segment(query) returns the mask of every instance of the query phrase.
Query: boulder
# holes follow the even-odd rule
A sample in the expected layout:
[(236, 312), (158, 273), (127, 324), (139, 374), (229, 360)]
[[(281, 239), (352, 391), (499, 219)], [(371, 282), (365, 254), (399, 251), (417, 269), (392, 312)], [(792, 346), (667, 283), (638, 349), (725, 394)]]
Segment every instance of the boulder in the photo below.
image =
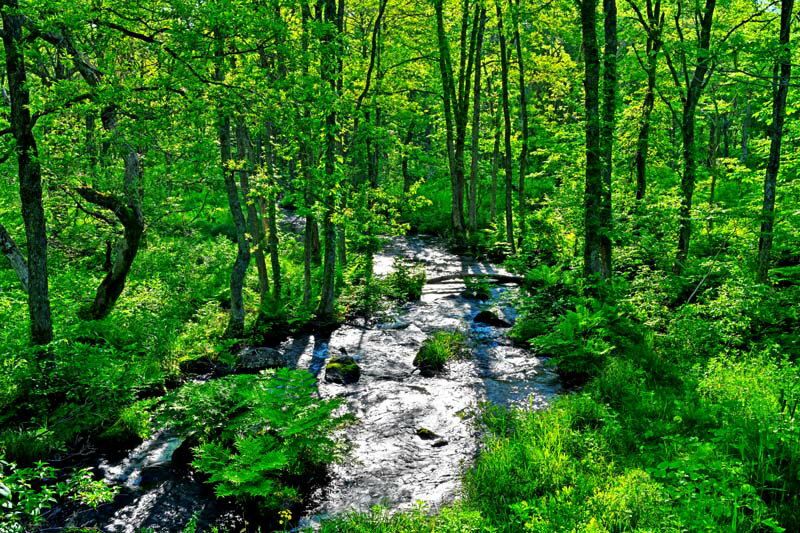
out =
[(500, 317), (493, 311), (486, 309), (484, 309), (477, 314), (474, 319), (474, 322), (484, 324), (495, 327), (507, 328), (511, 326), (509, 322)]
[(361, 370), (357, 362), (352, 357), (345, 355), (340, 355), (332, 358), (325, 367), (325, 381), (333, 383), (337, 383), (345, 385), (356, 383), (360, 378)]
[(239, 352), (239, 358), (238, 369), (243, 372), (257, 372), (261, 370), (276, 368), (281, 368), (287, 366), (287, 360), (283, 353), (273, 348), (261, 347), (248, 347)]
[(416, 430), (416, 434), (420, 439), (425, 440), (430, 440), (439, 439), (439, 435), (431, 430), (424, 427), (421, 427)]

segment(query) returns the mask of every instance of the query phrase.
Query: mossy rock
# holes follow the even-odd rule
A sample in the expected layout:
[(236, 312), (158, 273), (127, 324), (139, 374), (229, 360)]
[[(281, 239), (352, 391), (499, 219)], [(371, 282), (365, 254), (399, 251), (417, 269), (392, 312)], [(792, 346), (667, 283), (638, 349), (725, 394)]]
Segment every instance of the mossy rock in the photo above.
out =
[(425, 377), (432, 377), (437, 373), (443, 371), (446, 363), (450, 360), (455, 359), (464, 355), (466, 351), (465, 337), (463, 333), (457, 332), (440, 331), (435, 333), (423, 342), (414, 359), (412, 364), (420, 370), (420, 374)]
[(484, 309), (477, 314), (474, 319), (474, 322), (484, 324), (495, 327), (506, 328), (510, 327), (512, 325), (509, 322), (500, 317), (493, 311), (486, 309)]
[(346, 385), (355, 383), (359, 381), (361, 373), (360, 365), (350, 356), (337, 356), (332, 358), (325, 368), (325, 381)]
[(432, 440), (440, 438), (436, 433), (429, 429), (424, 427), (421, 427), (416, 430), (416, 435), (423, 440)]

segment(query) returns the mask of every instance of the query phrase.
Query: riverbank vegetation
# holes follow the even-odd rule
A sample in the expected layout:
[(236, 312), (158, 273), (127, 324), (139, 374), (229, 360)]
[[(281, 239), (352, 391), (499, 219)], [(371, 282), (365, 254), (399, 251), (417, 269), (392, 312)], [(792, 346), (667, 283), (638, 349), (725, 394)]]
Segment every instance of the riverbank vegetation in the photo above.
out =
[[(0, 0), (2, 19), (0, 145), (0, 530), (20, 531), (60, 526), (67, 509), (99, 505), (115, 495), (88, 470), (100, 456), (130, 449), (151, 433), (170, 426), (194, 441), (193, 469), (207, 476), (219, 495), (259, 509), (264, 528), (278, 528), (302, 507), (304, 492), (345, 449), (334, 431), (349, 421), (313, 394), (314, 380), (300, 371), (244, 372), (240, 359), (246, 348), (276, 346), (291, 335), (378, 319), (384, 310), (420, 299), (426, 276), (419, 267), (399, 262), (388, 279), (374, 277), (374, 257), (389, 236), (421, 233), (442, 236), (459, 252), (501, 263), (522, 283), (511, 338), (557, 368), (565, 393), (547, 409), (482, 407), (478, 420), (486, 440), (476, 464), (464, 470), (462, 499), (451, 505), (391, 515), (381, 510), (337, 517), (322, 526), (325, 531), (594, 531), (800, 531), (800, 334), (800, 241), (797, 92), (792, 76), (796, 14), (792, 0), (556, 0), (544, 3), (525, 0), (357, 0), (59, 1)], [(489, 297), (491, 279), (467, 277), (465, 290), (479, 300)], [(436, 357), (447, 359), (456, 348), (441, 336)]]

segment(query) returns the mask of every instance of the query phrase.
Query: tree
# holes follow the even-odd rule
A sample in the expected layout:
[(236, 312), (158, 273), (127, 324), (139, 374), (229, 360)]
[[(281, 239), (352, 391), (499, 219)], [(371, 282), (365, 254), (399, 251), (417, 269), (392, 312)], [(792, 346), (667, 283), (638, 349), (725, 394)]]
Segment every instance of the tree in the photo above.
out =
[(666, 15), (661, 10), (661, 0), (646, 0), (646, 19), (634, 0), (627, 1), (636, 14), (637, 19), (645, 31), (646, 35), (646, 44), (644, 61), (637, 53), (637, 59), (645, 72), (647, 79), (646, 90), (641, 112), (634, 164), (636, 175), (636, 184), (635, 195), (637, 200), (643, 200), (646, 194), (647, 180), (647, 162), (650, 140), (651, 117), (655, 104), (656, 78), (659, 54), (663, 45), (662, 34)]
[(22, 217), (24, 221), (28, 254), (28, 303), (32, 343), (40, 345), (49, 343), (53, 337), (48, 281), (46, 224), (43, 204), (42, 185), (42, 175), (37, 144), (33, 131), (35, 121), (30, 112), (30, 91), (27, 82), (27, 73), (24, 54), (26, 43), (22, 33), (24, 16), (15, 12), (20, 8), (17, 0), (3, 0), (0, 4), (2, 12), (4, 50), (11, 111), (10, 116), (10, 131), (16, 143), (16, 149)]
[[(232, 152), (231, 127), (231, 117), (223, 102), (218, 104), (217, 117), (217, 133), (219, 140), (221, 170), (229, 208), (233, 219), (237, 248), (237, 254), (231, 270), (230, 282), (231, 300), (228, 325), (226, 329), (226, 335), (233, 338), (240, 337), (244, 334), (244, 321), (245, 313), (243, 295), (244, 278), (250, 261), (250, 244), (247, 235), (246, 223), (234, 174)], [(224, 62), (225, 58), (225, 37), (218, 28), (215, 32), (216, 49), (215, 53), (214, 76), (215, 80), (221, 83), (225, 78)]]
[(780, 30), (779, 43), (779, 54), (775, 64), (774, 89), (772, 112), (772, 123), (769, 130), (770, 134), (770, 148), (769, 157), (765, 173), (763, 203), (761, 215), (761, 226), (758, 247), (757, 279), (761, 282), (766, 282), (769, 269), (775, 219), (775, 200), (777, 176), (780, 168), (780, 155), (786, 112), (786, 104), (791, 72), (791, 50), (789, 46), (792, 14), (793, 8), (793, 0), (781, 0)]
[[(677, 252), (673, 270), (674, 274), (680, 274), (688, 257), (692, 226), (691, 216), (697, 169), (696, 147), (695, 143), (696, 113), (703, 91), (708, 83), (711, 64), (710, 43), (712, 26), (716, 0), (706, 0), (704, 9), (695, 13), (695, 19), (700, 21), (696, 54), (696, 63), (694, 71), (690, 79), (684, 50), (681, 59), (682, 77), (678, 73), (670, 54), (665, 55), (675, 86), (683, 89), (681, 96), (683, 106), (680, 124), (681, 128), (683, 149), (683, 170), (680, 187), (679, 231)], [(686, 43), (681, 21), (682, 13), (682, 3), (678, 2), (675, 17), (676, 30), (681, 43)]]
[[(336, 230), (333, 222), (335, 195), (329, 190), (324, 196), (324, 201), (322, 223), (325, 246), (323, 262), (323, 274), (321, 294), (317, 314), (322, 321), (330, 320), (333, 315), (335, 299), (336, 237)], [(341, 18), (337, 15), (336, 0), (324, 0), (323, 10), (326, 29), (322, 38), (323, 52), (320, 58), (320, 69), (323, 81), (328, 83), (330, 94), (335, 98), (338, 94), (337, 87), (337, 77), (341, 74), (338, 68), (336, 39), (341, 33)], [(331, 106), (326, 116), (325, 127), (325, 173), (328, 184), (332, 186), (335, 180), (337, 139), (337, 115), (335, 106)]]
[(470, 0), (463, 0), (461, 15), (458, 79), (454, 76), (449, 43), (444, 21), (444, 11), (443, 0), (433, 0), (436, 17), (440, 73), (442, 84), (446, 130), (448, 159), (451, 179), (452, 207), (452, 217), (451, 221), (454, 237), (462, 239), (465, 226), (463, 214), (465, 181), (464, 155), (469, 109), (470, 91), (472, 72), (476, 59), (475, 53), (480, 16), (479, 2), (475, 2), (471, 25), (470, 22)]
[(480, 153), (479, 143), (480, 135), (481, 70), (481, 66), (483, 39), (486, 20), (486, 9), (482, 5), (480, 9), (475, 51), (474, 86), (472, 125), (471, 153), (472, 157), (471, 163), (468, 204), (468, 230), (473, 233), (477, 228), (477, 190)]
[(601, 139), (601, 124), (599, 108), (600, 62), (596, 31), (596, 20), (597, 0), (581, 0), (579, 4), (584, 54), (585, 72), (584, 81), (586, 122), (585, 126), (586, 158), (584, 204), (584, 275), (598, 275), (606, 279), (611, 276), (610, 253), (605, 247), (608, 239), (604, 206), (604, 181)]
[(512, 15), (513, 31), (517, 57), (519, 80), (519, 92), (522, 146), (520, 151), (519, 160), (518, 191), (518, 216), (520, 228), (519, 235), (519, 242), (522, 243), (525, 237), (526, 202), (525, 193), (525, 183), (528, 168), (529, 136), (527, 90), (525, 76), (524, 60), (519, 29), (520, 4), (519, 0), (509, 1), (509, 9)]
[(513, 213), (512, 209), (513, 171), (511, 164), (511, 122), (509, 104), (509, 58), (503, 24), (502, 11), (499, 0), (496, 0), (497, 26), (501, 64), (501, 92), (502, 98), (501, 103), (504, 121), (504, 149), (503, 164), (505, 171), (505, 213), (506, 239), (510, 246), (512, 254), (517, 252), (514, 236)]

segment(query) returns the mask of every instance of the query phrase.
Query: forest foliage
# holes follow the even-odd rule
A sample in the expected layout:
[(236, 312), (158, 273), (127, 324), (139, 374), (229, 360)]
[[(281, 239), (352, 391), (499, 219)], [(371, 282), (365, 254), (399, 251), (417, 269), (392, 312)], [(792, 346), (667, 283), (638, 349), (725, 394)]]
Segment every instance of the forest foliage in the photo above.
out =
[[(228, 365), (244, 345), (274, 344), (288, 335), (378, 315), (386, 306), (419, 299), (426, 279), (418, 267), (399, 262), (387, 280), (373, 276), (374, 256), (388, 236), (421, 233), (445, 237), (455, 250), (501, 263), (524, 280), (511, 338), (555, 365), (567, 392), (544, 411), (486, 406), (480, 420), (486, 443), (475, 465), (464, 473), (464, 495), (450, 507), (390, 515), (382, 510), (334, 518), (323, 531), (792, 531), (800, 529), (800, 370), (800, 209), (798, 95), (792, 73), (797, 19), (792, 0), (317, 0), (90, 0), (0, 0), (2, 19), (0, 146), (0, 426), (0, 518), (16, 532), (41, 526), (54, 505), (95, 505), (114, 497), (109, 488), (71, 465), (83, 450), (121, 449), (168, 425), (195, 439), (195, 469), (208, 475), (220, 496), (265, 503), (265, 522), (279, 528), (277, 510), (299, 505), (306, 483), (341, 455), (339, 404), (314, 397), (314, 377), (299, 370), (228, 376), (197, 385), (187, 377), (195, 364)], [(451, 357), (462, 345), (440, 336), (427, 344), (439, 360)], [(469, 290), (488, 292), (478, 281)]]

